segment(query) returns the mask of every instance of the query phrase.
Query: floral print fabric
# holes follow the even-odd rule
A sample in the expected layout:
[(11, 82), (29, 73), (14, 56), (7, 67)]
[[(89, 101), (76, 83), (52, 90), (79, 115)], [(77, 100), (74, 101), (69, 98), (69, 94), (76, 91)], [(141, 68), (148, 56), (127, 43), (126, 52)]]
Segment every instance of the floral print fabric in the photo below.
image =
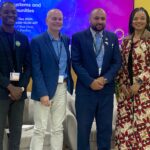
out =
[[(117, 111), (118, 115), (116, 124), (116, 128), (115, 137), (116, 145), (115, 150), (150, 150), (150, 32), (146, 30), (142, 38), (135, 43), (134, 42), (132, 58), (133, 58), (133, 83), (137, 82), (136, 81), (136, 78), (141, 79), (143, 82), (138, 92), (132, 99), (126, 97), (123, 92), (119, 88), (118, 103), (118, 107)], [(123, 63), (122, 64), (122, 68), (119, 73), (118, 78), (119, 85), (124, 85), (128, 88), (130, 87), (130, 83), (128, 75), (128, 61), (129, 53), (131, 46), (131, 39), (132, 38), (128, 37), (123, 41), (121, 48), (122, 59)]]

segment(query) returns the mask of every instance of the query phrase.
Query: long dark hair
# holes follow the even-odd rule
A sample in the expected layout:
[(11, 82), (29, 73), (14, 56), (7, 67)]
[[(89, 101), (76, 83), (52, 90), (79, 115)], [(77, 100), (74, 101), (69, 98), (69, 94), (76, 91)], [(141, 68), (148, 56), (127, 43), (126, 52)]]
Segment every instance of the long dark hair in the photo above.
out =
[(150, 18), (148, 13), (147, 10), (142, 7), (138, 8), (136, 8), (131, 12), (129, 22), (129, 34), (132, 34), (134, 31), (134, 29), (132, 25), (133, 19), (136, 13), (140, 11), (143, 11), (145, 13), (146, 17), (146, 23), (147, 21), (146, 29), (149, 30), (150, 30)]

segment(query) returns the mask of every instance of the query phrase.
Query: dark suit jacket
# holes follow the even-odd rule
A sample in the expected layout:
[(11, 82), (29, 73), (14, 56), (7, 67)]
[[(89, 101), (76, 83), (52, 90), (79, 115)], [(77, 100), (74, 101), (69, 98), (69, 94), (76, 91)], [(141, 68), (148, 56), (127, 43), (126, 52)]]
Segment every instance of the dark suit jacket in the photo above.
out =
[[(54, 96), (57, 86), (58, 82), (59, 70), (59, 61), (54, 50), (52, 43), (48, 34), (48, 32), (45, 32), (32, 40), (31, 43), (32, 63), (32, 76), (33, 80), (32, 93), (31, 95), (32, 99), (37, 100), (41, 99), (39, 98), (46, 95), (50, 97), (50, 99)], [(70, 71), (71, 65), (70, 61), (69, 44), (69, 40), (66, 36), (62, 36), (62, 38), (67, 54), (68, 59), (67, 62), (67, 75), (68, 73), (67, 84), (68, 90), (71, 94), (73, 90), (73, 83)]]
[[(78, 94), (89, 94), (89, 92), (92, 92), (90, 85), (93, 81), (93, 80), (99, 76), (98, 71), (98, 67), (96, 59), (96, 57), (93, 46), (93, 38), (90, 29), (86, 29), (88, 30), (74, 34), (72, 38), (72, 48), (71, 52), (72, 56), (72, 62), (73, 68), (76, 73), (78, 77), (77, 81), (76, 92)], [(113, 93), (114, 91), (114, 78), (116, 75), (121, 66), (121, 58), (117, 36), (113, 33), (107, 31), (103, 31), (103, 41), (105, 50), (103, 62), (102, 67), (101, 76), (103, 76), (108, 79), (108, 84), (104, 85), (106, 86), (99, 92), (106, 93)]]
[[(17, 31), (15, 31), (15, 41), (19, 41), (20, 43), (20, 45), (18, 47), (16, 43), (15, 45), (16, 55), (16, 60), (17, 72), (20, 72), (21, 74), (20, 79), (17, 86), (26, 88), (28, 84), (31, 73), (30, 54), (30, 50), (29, 43), (27, 37), (23, 34)], [(0, 100), (7, 99), (8, 99), (9, 92), (7, 89), (8, 84), (9, 86), (10, 80), (10, 72), (14, 71), (13, 70), (12, 63), (13, 63), (12, 58), (11, 51), (8, 40), (1, 27), (0, 30)], [(26, 92), (24, 92), (21, 99), (25, 99), (26, 97)]]

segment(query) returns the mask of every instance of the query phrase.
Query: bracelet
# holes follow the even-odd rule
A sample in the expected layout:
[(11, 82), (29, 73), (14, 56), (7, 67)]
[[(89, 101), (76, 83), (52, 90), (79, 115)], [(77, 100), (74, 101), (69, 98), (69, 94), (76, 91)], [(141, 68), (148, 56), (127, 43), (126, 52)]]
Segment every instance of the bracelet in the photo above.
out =
[(141, 85), (143, 84), (143, 81), (140, 79), (136, 79), (137, 83)]

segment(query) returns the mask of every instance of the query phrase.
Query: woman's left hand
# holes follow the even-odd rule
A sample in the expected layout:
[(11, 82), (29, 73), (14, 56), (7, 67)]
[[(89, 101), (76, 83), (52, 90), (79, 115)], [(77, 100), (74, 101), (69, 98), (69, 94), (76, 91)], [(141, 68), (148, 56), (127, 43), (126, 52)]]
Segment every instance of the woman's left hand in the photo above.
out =
[(139, 90), (141, 85), (138, 83), (136, 83), (132, 85), (131, 88), (131, 95), (136, 95), (137, 94)]

